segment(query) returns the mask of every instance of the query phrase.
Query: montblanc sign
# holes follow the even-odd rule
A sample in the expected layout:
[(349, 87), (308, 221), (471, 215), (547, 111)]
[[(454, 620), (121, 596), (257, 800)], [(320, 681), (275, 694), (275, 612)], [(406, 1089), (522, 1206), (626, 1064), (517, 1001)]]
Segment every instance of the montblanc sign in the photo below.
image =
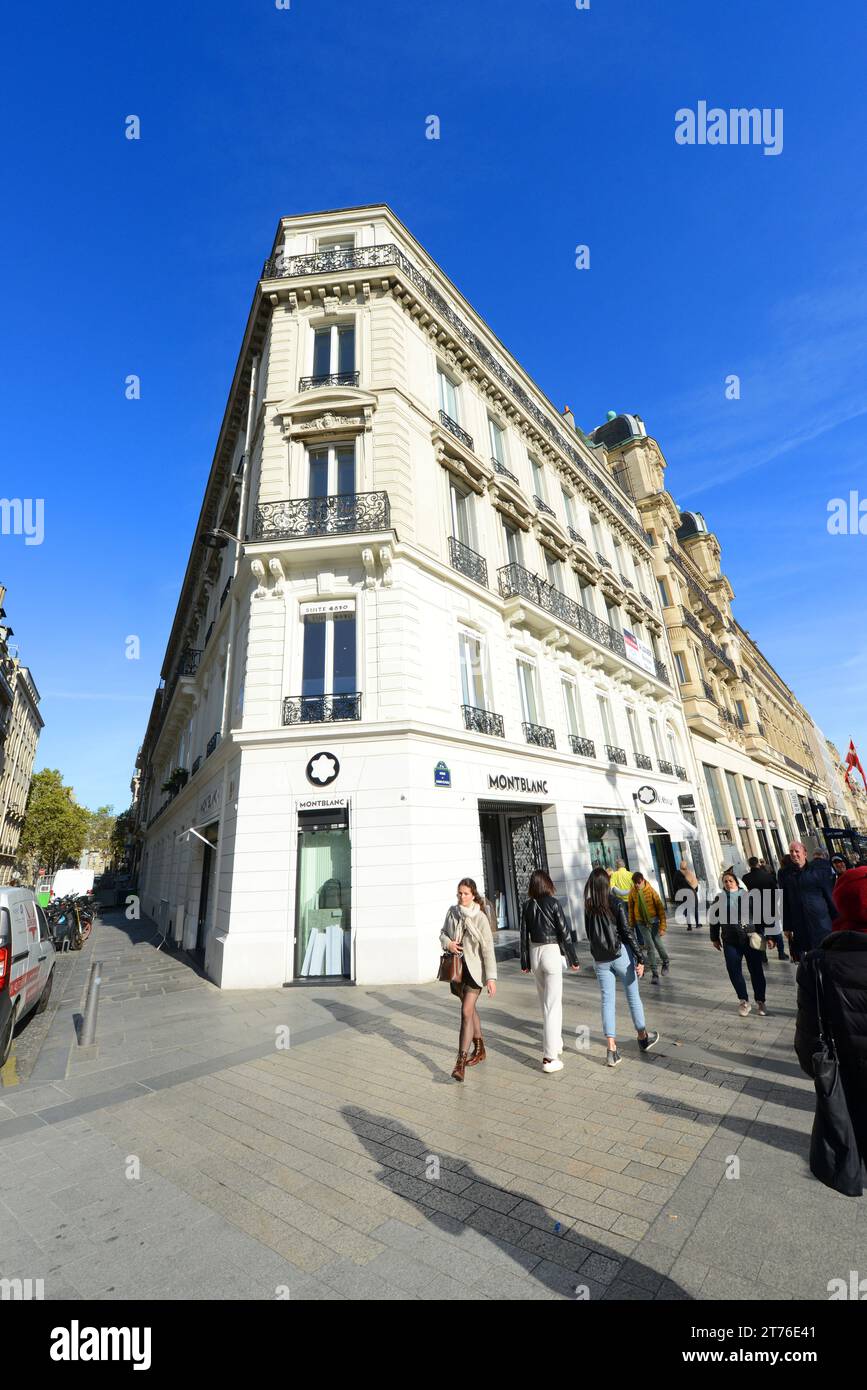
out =
[(489, 789), (497, 789), (503, 791), (520, 791), (525, 793), (542, 794), (548, 794), (547, 780), (531, 780), (523, 777), (509, 776), (502, 774), (488, 774), (488, 779)]

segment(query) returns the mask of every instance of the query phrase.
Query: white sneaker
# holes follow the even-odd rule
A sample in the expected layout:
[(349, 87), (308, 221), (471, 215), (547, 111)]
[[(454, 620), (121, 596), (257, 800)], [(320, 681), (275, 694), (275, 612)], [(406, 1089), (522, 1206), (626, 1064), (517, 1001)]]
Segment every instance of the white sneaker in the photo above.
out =
[(560, 1056), (564, 1053), (565, 1047), (563, 1039), (561, 1038), (558, 1050), (557, 1055)]
[(741, 1016), (745, 1017), (749, 1015), (751, 1011), (751, 1004), (747, 1001), (741, 1001), (738, 1007), (738, 1011)]
[(542, 1067), (543, 1071), (550, 1073), (557, 1072), (564, 1068), (564, 1064), (559, 1057), (552, 1060), (543, 1060)]

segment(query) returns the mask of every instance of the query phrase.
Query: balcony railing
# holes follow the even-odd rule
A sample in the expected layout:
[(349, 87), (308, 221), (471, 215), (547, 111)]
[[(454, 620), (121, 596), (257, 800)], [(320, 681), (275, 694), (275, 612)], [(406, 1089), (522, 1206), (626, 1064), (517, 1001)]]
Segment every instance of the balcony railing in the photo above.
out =
[(232, 576), (229, 576), (221, 594), (219, 607), (221, 611), (228, 597), (232, 582)]
[(191, 777), (195, 775), (199, 769), (201, 765), (202, 761), (202, 755), (200, 755), (192, 762), (191, 773)]
[(613, 569), (611, 562), (600, 552), (596, 552), (597, 559), (600, 565), (609, 569)]
[(572, 526), (567, 527), (569, 538), (574, 542), (583, 546), (587, 546), (584, 539)]
[(620, 580), (624, 586), (624, 587), (634, 591), (634, 584), (625, 576), (620, 572), (618, 572)]
[(384, 531), (390, 529), (390, 504), (387, 492), (372, 492), (360, 494), (350, 493), (317, 498), (293, 499), (260, 504), (256, 510), (253, 529), (253, 540), (292, 538)]
[(451, 535), (448, 539), (451, 566), (484, 587), (488, 586), (488, 574), (486, 560), (469, 547)]
[(721, 663), (727, 667), (733, 674), (737, 675), (737, 668), (733, 662), (714, 641), (710, 639), (694, 616), (690, 611), (682, 607), (683, 621), (699, 638), (707, 650)]
[(666, 760), (659, 760), (658, 764), (660, 772), (667, 775), (673, 775), (673, 767), (672, 763)]
[(687, 770), (683, 767), (679, 765), (674, 765), (674, 772), (680, 780), (686, 781), (688, 778)]
[(513, 563), (498, 569), (499, 592), (503, 598), (522, 597), (531, 601), (541, 608), (573, 626), (587, 636), (626, 659), (625, 643), (622, 635), (573, 600), (520, 565)]
[(503, 718), (499, 715), (478, 707), (463, 704), (462, 709), (465, 726), (468, 730), (502, 738), (505, 738)]
[(611, 761), (624, 766), (627, 764), (627, 755), (625, 749), (607, 744), (605, 746), (606, 757)]
[(264, 264), (262, 279), (306, 277), (344, 271), (375, 270), (393, 266), (400, 270), (417, 292), (423, 295), (464, 344), (473, 352), (497, 381), (507, 390), (560, 451), (591, 483), (630, 529), (646, 542), (644, 527), (591, 464), (586, 455), (571, 442), (551, 416), (508, 370), (472, 328), (456, 311), (430, 278), (420, 271), (395, 243), (384, 243), (372, 246), (327, 249), (303, 255), (287, 255), (282, 249)]
[(720, 720), (724, 723), (730, 725), (735, 725), (735, 720), (731, 713), (724, 707), (720, 706), (718, 711)]
[(178, 664), (177, 673), (178, 677), (194, 675), (198, 668), (203, 653), (203, 649), (189, 649), (182, 653)]
[(649, 771), (652, 770), (652, 761), (650, 757), (642, 753), (635, 753), (635, 763), (638, 768)]
[(206, 758), (210, 756), (216, 748), (220, 740), (220, 732), (216, 731), (209, 740), (206, 746)]
[(670, 684), (667, 665), (657, 657), (654, 657), (656, 675), (659, 679), (666, 684)]
[(453, 419), (443, 410), (439, 410), (439, 418), (441, 423), (449, 432), (469, 449), (473, 450), (474, 446), (472, 436), (466, 431)]
[(702, 682), (705, 698), (713, 702), (715, 698), (713, 690), (709, 683), (705, 679)]
[(652, 611), (653, 609), (653, 604), (651, 599), (641, 590), (640, 596), (644, 604), (648, 608)]
[(359, 383), (359, 371), (352, 371), (302, 377), (299, 381), (299, 392), (323, 386), (340, 386), (357, 387)]
[(553, 509), (542, 499), (537, 495), (533, 494), (533, 500), (537, 509), (541, 512), (552, 516), (556, 515)]
[(496, 473), (500, 475), (508, 478), (517, 485), (520, 485), (518, 477), (513, 473), (500, 461), (492, 457), (491, 463)]
[(362, 697), (360, 691), (346, 694), (333, 694), (313, 696), (284, 697), (282, 709), (282, 722), (284, 726), (297, 724), (341, 722), (360, 719)]
[(527, 743), (552, 749), (556, 747), (555, 735), (553, 729), (524, 721), (523, 726), (524, 737)]
[(669, 557), (679, 570), (683, 576), (691, 593), (708, 611), (712, 613), (718, 622), (723, 626), (725, 620), (720, 610), (710, 599), (705, 591), (691, 574), (685, 564), (669, 543), (668, 548)]
[(569, 739), (573, 753), (577, 755), (591, 758), (595, 758), (595, 743), (591, 739), (581, 736), (570, 734)]

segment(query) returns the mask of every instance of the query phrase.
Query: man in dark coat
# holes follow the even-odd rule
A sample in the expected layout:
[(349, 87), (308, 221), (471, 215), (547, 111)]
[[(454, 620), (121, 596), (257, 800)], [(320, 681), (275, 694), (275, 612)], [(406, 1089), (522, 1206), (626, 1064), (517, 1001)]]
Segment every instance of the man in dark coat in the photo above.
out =
[(743, 882), (750, 894), (750, 919), (753, 924), (764, 929), (766, 934), (766, 941), (774, 943), (777, 947), (780, 959), (787, 960), (784, 948), (784, 938), (777, 927), (778, 889), (777, 875), (755, 856), (748, 858), (749, 870), (744, 876)]
[(818, 948), (832, 929), (833, 921), (837, 914), (832, 894), (835, 882), (834, 875), (827, 860), (821, 859), (808, 863), (806, 847), (800, 842), (792, 842), (788, 849), (792, 862), (780, 869), (779, 882), (783, 897), (783, 923), (786, 936), (790, 943), (793, 959), (797, 960), (809, 950)]
[(862, 1163), (867, 1163), (867, 867), (862, 866), (847, 871), (839, 877), (834, 889), (834, 900), (838, 913), (831, 933), (825, 938), (821, 948), (806, 955), (797, 971), (798, 1005), (795, 1047), (802, 1069), (808, 1076), (813, 1076), (813, 1056), (819, 1048), (819, 1028), (816, 982), (816, 970), (821, 968), (825, 1020), (833, 1039), (839, 1060), (840, 1076)]

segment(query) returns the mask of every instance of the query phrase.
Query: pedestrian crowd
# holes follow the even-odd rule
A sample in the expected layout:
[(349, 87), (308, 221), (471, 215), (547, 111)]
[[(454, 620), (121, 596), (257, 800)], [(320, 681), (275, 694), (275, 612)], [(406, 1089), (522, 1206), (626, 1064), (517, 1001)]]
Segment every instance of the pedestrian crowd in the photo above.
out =
[[(815, 1176), (838, 1191), (860, 1196), (867, 1157), (867, 865), (851, 867), (842, 856), (808, 855), (805, 845), (792, 841), (777, 873), (754, 855), (741, 882), (732, 866), (722, 874), (721, 891), (706, 907), (710, 944), (722, 954), (741, 1016), (768, 1017), (766, 965), (770, 949), (797, 964), (798, 1008), (794, 1045), (802, 1070), (815, 1081), (817, 1101), (809, 1161)], [(648, 966), (653, 987), (671, 970), (671, 959), (663, 939), (668, 927), (666, 904), (653, 883), (618, 859), (613, 869), (595, 865), (583, 890), (584, 925), (599, 991), (607, 1067), (617, 1067), (622, 1061), (616, 1030), (617, 983), (622, 985), (640, 1053), (657, 1045), (661, 1034), (647, 1027), (640, 989)], [(457, 902), (448, 909), (440, 938), (443, 952), (439, 975), (461, 1001), (459, 1048), (452, 1076), (462, 1083), (467, 1069), (485, 1060), (486, 1052), (477, 1005), (483, 987), (491, 997), (496, 993), (495, 910), (469, 877), (458, 884)], [(534, 975), (542, 1022), (542, 1068), (547, 1074), (563, 1070), (563, 972), (580, 972), (576, 934), (548, 873), (540, 867), (531, 875), (520, 923), (521, 972)], [(699, 914), (700, 886), (694, 869), (684, 860), (672, 883), (687, 932), (704, 930)], [(751, 1005), (744, 965), (753, 991)]]

